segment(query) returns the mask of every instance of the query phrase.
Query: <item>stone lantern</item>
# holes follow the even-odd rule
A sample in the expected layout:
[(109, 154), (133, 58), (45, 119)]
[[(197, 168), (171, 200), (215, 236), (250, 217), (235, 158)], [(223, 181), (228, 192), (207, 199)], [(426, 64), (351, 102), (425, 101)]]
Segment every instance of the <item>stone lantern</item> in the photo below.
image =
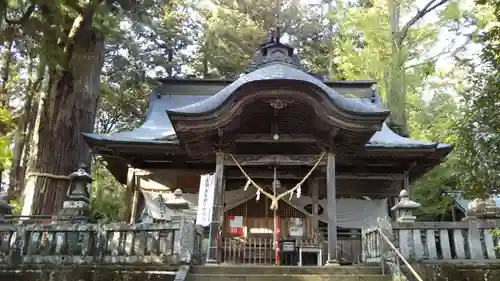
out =
[(0, 192), (0, 221), (2, 221), (5, 217), (5, 215), (10, 215), (13, 208), (13, 206), (9, 204), (8, 194), (7, 191), (5, 191), (3, 187), (1, 187)]
[(421, 207), (421, 204), (416, 202), (409, 199), (409, 195), (407, 190), (404, 189), (400, 191), (399, 198), (399, 202), (390, 210), (395, 211), (396, 211), (397, 221), (398, 222), (404, 223), (411, 222), (415, 222), (417, 218), (413, 215), (413, 211)]
[(68, 220), (87, 221), (90, 215), (89, 200), (90, 195), (89, 190), (89, 185), (93, 180), (91, 176), (88, 172), (89, 167), (83, 163), (78, 170), (70, 174), (69, 178), (71, 182), (70, 188), (70, 192), (67, 198), (63, 204), (63, 208), (60, 212), (58, 218), (60, 220)]
[(186, 216), (193, 215), (188, 212), (189, 208), (189, 203), (188, 201), (184, 199), (183, 195), (182, 190), (178, 189), (176, 189), (173, 194), (173, 197), (172, 197), (165, 202), (165, 206), (170, 210), (171, 210), (171, 219), (174, 220), (183, 220), (181, 219), (185, 216), (182, 215), (188, 215)]

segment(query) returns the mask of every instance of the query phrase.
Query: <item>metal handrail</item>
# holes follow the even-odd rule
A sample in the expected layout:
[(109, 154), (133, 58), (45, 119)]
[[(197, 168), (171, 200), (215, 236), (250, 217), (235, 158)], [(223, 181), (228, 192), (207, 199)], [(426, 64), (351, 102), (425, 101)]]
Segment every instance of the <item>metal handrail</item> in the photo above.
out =
[[(408, 268), (415, 278), (419, 281), (423, 281), (423, 280), (420, 276), (405, 258), (389, 239), (382, 231), (380, 228), (377, 228), (377, 231), (383, 239), (386, 244), (388, 244), (391, 249), (396, 253), (398, 257)], [(382, 264), (383, 262), (383, 254), (382, 252), (381, 259)], [(398, 261), (398, 270), (400, 270), (400, 266)]]

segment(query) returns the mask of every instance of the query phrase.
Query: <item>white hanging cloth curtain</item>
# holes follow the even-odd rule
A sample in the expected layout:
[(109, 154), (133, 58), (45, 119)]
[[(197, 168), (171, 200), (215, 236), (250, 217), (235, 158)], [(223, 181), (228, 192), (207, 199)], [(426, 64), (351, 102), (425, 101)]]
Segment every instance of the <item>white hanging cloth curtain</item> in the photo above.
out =
[[(368, 200), (341, 198), (336, 200), (337, 212), (336, 214), (338, 226), (344, 228), (357, 228), (368, 227), (376, 225), (378, 217), (383, 217), (388, 216), (388, 210), (387, 199), (380, 199)], [(142, 190), (145, 200), (148, 215), (155, 219), (165, 219), (166, 208), (160, 203), (165, 202), (173, 196), (173, 193), (162, 193), (151, 191)], [(246, 191), (242, 188), (237, 190), (226, 191), (224, 196), (225, 200), (225, 206), (224, 210), (227, 211), (249, 200), (255, 200), (256, 193), (250, 191)], [(293, 197), (290, 201), (289, 197), (282, 198), (284, 204), (285, 202), (308, 216), (312, 216), (312, 214), (306, 211), (305, 207), (313, 202), (311, 197), (302, 195), (300, 198)], [(189, 202), (189, 206), (191, 210), (197, 211), (198, 198), (198, 194), (183, 194), (183, 197)], [(327, 210), (327, 200), (323, 199), (318, 202), (323, 208), (324, 212), (319, 216), (319, 220), (328, 223)], [(160, 201), (159, 197), (163, 198)]]
[[(336, 199), (336, 215), (337, 225), (342, 228), (346, 228), (350, 229), (377, 226), (377, 217), (384, 217), (388, 216), (388, 203), (387, 198), (370, 200), (343, 198)], [(293, 198), (290, 202), (287, 197), (285, 201), (292, 206), (302, 212), (308, 215), (313, 215), (305, 210), (305, 207), (313, 202), (312, 198), (307, 196), (301, 196), (301, 198)], [(327, 209), (328, 203), (326, 199), (322, 199), (317, 203), (322, 207), (324, 211), (318, 218), (322, 222), (328, 223), (328, 216)]]

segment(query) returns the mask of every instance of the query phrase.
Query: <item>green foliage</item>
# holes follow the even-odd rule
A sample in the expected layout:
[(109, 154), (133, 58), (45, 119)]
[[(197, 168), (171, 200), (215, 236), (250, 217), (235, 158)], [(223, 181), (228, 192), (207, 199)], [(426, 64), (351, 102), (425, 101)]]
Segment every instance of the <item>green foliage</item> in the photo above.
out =
[(500, 105), (500, 97), (498, 90), (500, 86), (498, 70), (493, 70), (488, 73), (476, 73), (472, 79), (474, 85), (468, 92), (464, 93), (463, 116), (457, 125), (457, 136), (458, 134), (457, 150), (459, 159), (457, 173), (459, 180), (460, 187), (473, 196), (484, 196), (485, 193), (500, 187), (500, 117), (498, 114), (498, 109)]
[(13, 123), (11, 115), (8, 109), (4, 108), (0, 108), (0, 170), (4, 170), (4, 169), (8, 168), (10, 161), (11, 155), (10, 146), (9, 148), (10, 142), (8, 134), (13, 128)]
[(494, 19), (485, 33), (479, 38), (479, 42), (483, 44), (482, 57), (483, 63), (482, 68), (470, 68), (471, 75), (468, 80), (470, 87), (462, 93), (463, 102), (461, 106), (462, 116), (456, 125), (458, 162), (456, 172), (459, 179), (459, 186), (470, 195), (480, 197), (491, 191), (500, 187), (500, 117), (497, 112), (500, 105), (500, 96), (498, 92), (500, 85), (499, 65), (500, 53), (500, 47), (498, 43), (500, 38), (500, 29), (498, 24), (500, 20), (500, 1), (485, 1), (486, 7), (493, 11)]
[(91, 199), (90, 203), (93, 216), (96, 217), (101, 217), (104, 221), (109, 222), (119, 221), (121, 217), (120, 216), (123, 207), (124, 197), (124, 187), (118, 182), (116, 180), (110, 172), (106, 169), (105, 162), (102, 158), (97, 158), (93, 160), (92, 173), (94, 180), (92, 184), (91, 195)]
[[(453, 97), (437, 88), (433, 96), (432, 100), (422, 106), (419, 111), (410, 110), (411, 121), (409, 126), (412, 128), (413, 136), (418, 139), (443, 142), (449, 144), (455, 143), (456, 137), (452, 130), (454, 124), (458, 117), (457, 105)], [(413, 195), (416, 201), (421, 203), (424, 207), (420, 209), (420, 217), (432, 219), (447, 212), (452, 205), (452, 200), (447, 196), (443, 196), (441, 191), (456, 189), (457, 179), (455, 175), (455, 164), (457, 161), (456, 155), (453, 151), (452, 154), (448, 156), (447, 161), (436, 167), (428, 173), (419, 179), (412, 185)]]
[[(391, 110), (407, 109), (412, 138), (460, 144), (447, 161), (413, 184), (413, 195), (423, 206), (422, 215), (429, 217), (444, 213), (452, 202), (438, 192), (443, 189), (455, 189), (458, 182), (462, 188), (477, 190), (498, 185), (498, 149), (498, 119), (495, 115), (495, 91), (498, 87), (495, 77), (484, 74), (469, 82), (475, 86), (464, 94), (464, 105), (457, 105), (450, 93), (462, 92), (464, 76), (459, 67), (445, 71), (436, 65), (437, 56), (429, 56), (429, 50), (436, 47), (440, 31), (444, 28), (451, 30), (473, 29), (468, 36), (473, 39), (480, 38), (481, 31), (486, 28), (492, 30), (480, 39), (487, 43), (485, 51), (494, 73), (497, 72), (499, 32), (497, 27), (490, 28), (491, 16), (486, 8), (464, 9), (458, 1), (449, 1), (438, 13), (438, 19), (419, 23), (411, 27), (400, 49), (394, 53), (387, 0), (359, 1), (329, 15), (320, 8), (302, 5), (297, 1), (281, 1), (280, 24), (285, 35), (283, 39), (295, 47), (305, 66), (314, 73), (328, 72), (330, 52), (333, 53), (334, 75), (337, 80), (375, 80), (379, 82), (378, 89), (386, 101), (392, 79), (397, 77), (406, 100), (405, 106)], [(90, 30), (106, 37), (105, 60), (101, 77), (100, 99), (95, 129), (99, 133), (109, 133), (135, 128), (144, 119), (149, 94), (157, 84), (156, 77), (179, 77), (191, 75), (199, 77), (236, 78), (245, 70), (258, 45), (266, 38), (269, 28), (276, 24), (275, 0), (244, 1), (213, 0), (209, 8), (195, 1), (185, 0), (160, 0), (116, 1), (99, 1), (92, 14)], [(12, 25), (3, 18), (2, 40), (15, 39), (15, 57), (19, 64), (12, 66), (7, 89), (13, 93), (26, 93), (27, 83), (22, 77), (28, 67), (27, 58), (32, 56), (36, 64), (42, 59), (47, 59), (50, 65), (63, 69), (73, 42), (68, 33), (76, 20), (95, 1), (54, 1), (50, 7), (44, 6), (44, 1), (17, 0), (9, 2), (9, 8), (0, 5), (0, 14), (5, 15), (9, 21), (21, 21)], [(122, 187), (107, 170), (102, 158), (93, 162), (92, 208), (94, 212), (102, 215), (109, 221), (118, 220), (124, 193)], [(0, 162), (7, 163), (8, 140), (2, 135), (0, 141)], [(416, 1), (398, 1), (404, 11), (411, 16), (417, 7)], [(428, 102), (423, 102), (422, 92), (430, 92), (434, 97)], [(36, 7), (27, 18), (22, 17), (32, 4)], [(401, 65), (394, 69), (392, 64), (396, 58)], [(20, 94), (15, 97), (23, 104), (25, 97)], [(447, 49), (443, 53), (456, 55), (455, 50)], [(0, 119), (7, 115), (8, 111), (0, 111)], [(490, 1), (497, 12), (497, 1)], [(456, 45), (453, 37), (449, 45)], [(20, 113), (16, 109), (14, 118)], [(489, 133), (494, 137), (483, 137)]]

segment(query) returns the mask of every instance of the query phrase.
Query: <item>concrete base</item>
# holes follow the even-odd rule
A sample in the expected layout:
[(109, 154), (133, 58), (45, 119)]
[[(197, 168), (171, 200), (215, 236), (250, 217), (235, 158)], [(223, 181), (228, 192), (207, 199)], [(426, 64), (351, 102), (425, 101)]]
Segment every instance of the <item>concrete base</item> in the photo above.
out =
[(391, 281), (392, 276), (382, 275), (381, 267), (361, 266), (335, 266), (329, 267), (307, 266), (300, 267), (296, 266), (277, 266), (269, 265), (265, 266), (253, 265), (232, 265), (234, 266), (205, 267), (207, 266), (192, 267), (185, 281), (232, 281), (236, 280), (241, 281), (361, 281)]
[(166, 268), (156, 265), (156, 268), (150, 265), (146, 267), (136, 266), (107, 266), (59, 265), (51, 266), (40, 266), (40, 269), (34, 269), (34, 267), (19, 267), (15, 269), (4, 269), (0, 267), (0, 280), (32, 281), (37, 280), (70, 281), (97, 281), (102, 280), (125, 281), (174, 281), (177, 272), (175, 268)]
[(204, 265), (207, 266), (220, 266), (220, 265), (217, 260), (209, 259), (209, 261), (208, 259)]
[(328, 260), (325, 265), (325, 267), (335, 267), (340, 266), (339, 262), (336, 260)]

